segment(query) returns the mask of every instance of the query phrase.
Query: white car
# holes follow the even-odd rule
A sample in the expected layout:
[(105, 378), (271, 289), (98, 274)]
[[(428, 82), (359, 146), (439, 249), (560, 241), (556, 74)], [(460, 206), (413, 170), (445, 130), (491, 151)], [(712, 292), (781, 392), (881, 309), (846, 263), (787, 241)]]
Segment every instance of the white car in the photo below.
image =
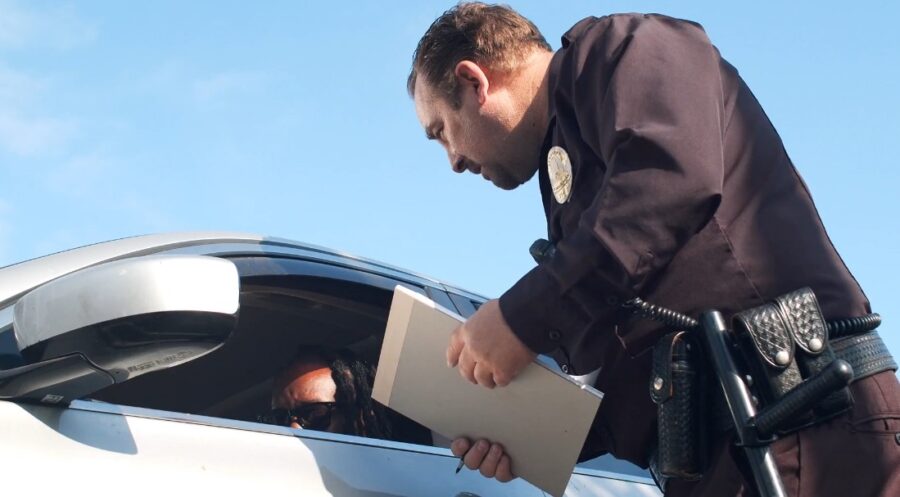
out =
[[(0, 467), (7, 492), (72, 495), (222, 495), (378, 497), (395, 496), (541, 496), (545, 493), (520, 479), (503, 485), (468, 469), (456, 474), (457, 459), (445, 448), (261, 424), (255, 419), (269, 408), (273, 377), (300, 346), (345, 347), (366, 358), (377, 358), (393, 288), (399, 283), (467, 317), (486, 299), (421, 275), (333, 251), (277, 238), (221, 233), (192, 233), (142, 236), (88, 246), (0, 268)], [(605, 456), (578, 466), (572, 476), (565, 496), (658, 496), (659, 492), (645, 471)]]

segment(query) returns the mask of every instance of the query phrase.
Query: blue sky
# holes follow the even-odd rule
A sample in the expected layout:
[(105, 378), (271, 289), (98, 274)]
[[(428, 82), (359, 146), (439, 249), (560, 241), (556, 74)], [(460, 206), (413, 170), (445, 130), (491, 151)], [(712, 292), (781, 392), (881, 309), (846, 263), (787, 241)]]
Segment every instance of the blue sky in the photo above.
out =
[[(145, 233), (193, 230), (243, 231), (290, 238), (343, 250), (422, 272), (489, 296), (497, 296), (532, 265), (526, 248), (546, 232), (536, 182), (509, 193), (496, 190), (478, 177), (453, 175), (439, 146), (425, 140), (404, 87), (413, 48), (428, 25), (451, 2), (174, 2), (64, 2), (0, 0), (0, 265), (98, 241)], [(584, 16), (626, 11), (658, 12), (699, 21), (726, 58), (741, 71), (784, 139), (786, 148), (809, 185), (833, 241), (887, 324), (884, 333), (894, 353), (900, 355), (896, 282), (900, 280), (897, 190), (900, 185), (900, 34), (895, 25), (900, 9), (895, 2), (865, 1), (830, 5), (826, 2), (567, 2), (526, 1), (510, 3), (537, 23), (555, 49), (564, 31)]]

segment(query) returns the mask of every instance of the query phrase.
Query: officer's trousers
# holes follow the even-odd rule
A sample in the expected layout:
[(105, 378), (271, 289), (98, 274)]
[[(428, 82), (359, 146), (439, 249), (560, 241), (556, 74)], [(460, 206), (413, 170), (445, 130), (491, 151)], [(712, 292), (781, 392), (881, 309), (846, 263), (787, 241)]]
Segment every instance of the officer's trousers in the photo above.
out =
[[(900, 497), (900, 385), (894, 372), (887, 371), (861, 379), (849, 386), (855, 402), (852, 410), (834, 419), (780, 438), (771, 447), (788, 495), (794, 497)], [(669, 481), (665, 497), (728, 497), (733, 496), (748, 497), (757, 496), (752, 484), (752, 473), (746, 468), (740, 447), (735, 447), (732, 440), (724, 438), (714, 442), (710, 466), (703, 479), (696, 482)]]

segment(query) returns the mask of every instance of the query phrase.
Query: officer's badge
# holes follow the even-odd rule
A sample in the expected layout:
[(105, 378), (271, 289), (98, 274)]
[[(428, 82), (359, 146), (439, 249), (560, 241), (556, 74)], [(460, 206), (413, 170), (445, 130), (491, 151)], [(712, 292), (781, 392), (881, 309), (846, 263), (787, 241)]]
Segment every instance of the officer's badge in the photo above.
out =
[(563, 204), (567, 202), (571, 194), (572, 182), (572, 166), (567, 152), (561, 147), (557, 146), (553, 146), (548, 152), (547, 161), (548, 172), (550, 184), (555, 198), (558, 203)]

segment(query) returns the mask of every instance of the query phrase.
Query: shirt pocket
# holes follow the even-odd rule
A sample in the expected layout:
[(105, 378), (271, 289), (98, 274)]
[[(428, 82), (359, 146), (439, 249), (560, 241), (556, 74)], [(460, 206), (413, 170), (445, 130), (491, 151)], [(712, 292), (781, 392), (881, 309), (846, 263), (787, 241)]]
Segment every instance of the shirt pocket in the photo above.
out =
[(854, 433), (891, 436), (900, 435), (900, 414), (884, 414), (852, 421), (851, 428)]

